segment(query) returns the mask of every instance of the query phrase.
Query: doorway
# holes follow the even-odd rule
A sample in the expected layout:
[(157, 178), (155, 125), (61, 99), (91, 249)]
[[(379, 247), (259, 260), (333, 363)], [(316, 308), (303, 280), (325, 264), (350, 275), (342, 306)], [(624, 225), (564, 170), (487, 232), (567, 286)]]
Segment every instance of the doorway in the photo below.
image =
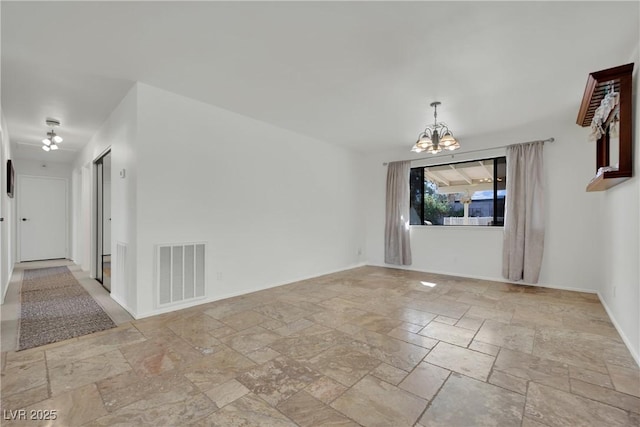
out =
[(19, 217), (18, 226), (20, 247), (19, 252), (19, 261), (28, 261), (66, 258), (68, 234), (67, 229), (67, 208), (68, 204), (67, 193), (67, 180), (58, 178), (27, 176), (19, 176), (17, 196)]
[(107, 291), (111, 292), (111, 153), (108, 151), (95, 161), (96, 179), (96, 255), (96, 265), (95, 278)]

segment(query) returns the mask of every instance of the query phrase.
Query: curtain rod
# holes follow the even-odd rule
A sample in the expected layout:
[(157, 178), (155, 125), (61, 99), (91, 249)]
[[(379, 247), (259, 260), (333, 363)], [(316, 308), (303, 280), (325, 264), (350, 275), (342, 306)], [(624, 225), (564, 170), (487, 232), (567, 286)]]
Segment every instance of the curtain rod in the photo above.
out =
[[(481, 149), (466, 151), (458, 153), (444, 154), (437, 155), (433, 156), (413, 159), (408, 159), (411, 161), (415, 161), (432, 159), (436, 158), (453, 156), (458, 155), (471, 153), (487, 151), (501, 148), (505, 148), (512, 145), (520, 145), (533, 143), (538, 142), (549, 143), (553, 143), (555, 140), (554, 136), (544, 140), (536, 140), (530, 141), (514, 144), (510, 144), (499, 146)], [(384, 162), (382, 166), (387, 166), (389, 162)]]

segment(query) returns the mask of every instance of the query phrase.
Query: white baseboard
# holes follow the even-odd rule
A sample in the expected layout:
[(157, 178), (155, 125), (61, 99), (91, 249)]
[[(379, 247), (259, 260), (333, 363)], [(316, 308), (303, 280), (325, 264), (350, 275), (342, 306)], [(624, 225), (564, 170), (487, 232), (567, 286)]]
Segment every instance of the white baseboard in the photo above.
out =
[(437, 274), (483, 280), (495, 281), (520, 285), (535, 286), (553, 289), (573, 291), (587, 293), (596, 294), (608, 315), (610, 319), (635, 361), (640, 367), (640, 358), (638, 353), (632, 346), (630, 341), (616, 320), (599, 291), (588, 289), (554, 286), (542, 284), (530, 284), (522, 282), (516, 282), (507, 280), (503, 278), (494, 278), (461, 274), (455, 274), (448, 272), (422, 270), (413, 268), (406, 266), (399, 266), (375, 263), (370, 265), (380, 267), (393, 268), (405, 270)]
[(631, 354), (635, 361), (638, 366), (640, 366), (640, 356), (636, 350), (632, 346), (630, 341), (626, 335), (613, 315), (612, 311), (611, 311), (602, 295), (598, 292), (597, 294), (600, 301), (617, 331)]
[(116, 302), (125, 310), (135, 319), (137, 319), (135, 311), (126, 304), (124, 302), (122, 298), (117, 295), (113, 293), (110, 293), (110, 297)]
[(476, 275), (463, 274), (436, 270), (428, 270), (413, 268), (410, 266), (400, 266), (381, 263), (369, 263), (368, 265), (379, 267), (392, 268), (404, 270), (420, 272), (450, 276), (498, 282), (514, 284), (517, 285), (541, 287), (560, 290), (564, 290), (587, 293), (595, 294), (599, 291), (589, 289), (557, 286), (539, 283), (529, 283), (521, 281), (513, 281), (500, 277), (492, 277)]
[(289, 279), (283, 282), (278, 282), (263, 286), (246, 289), (241, 291), (212, 296), (190, 301), (186, 303), (169, 306), (143, 313), (135, 316), (131, 311), (127, 309), (135, 319), (140, 319), (152, 316), (188, 308), (199, 305), (247, 294), (277, 287), (292, 283), (310, 279), (351, 269), (365, 266), (367, 263), (357, 263), (347, 267), (331, 270), (326, 272)]
[(8, 272), (6, 280), (6, 285), (3, 292), (2, 293), (0, 301), (0, 305), (4, 304), (5, 298), (9, 288), (9, 284), (10, 284), (13, 273), (14, 268), (13, 265), (11, 265)]

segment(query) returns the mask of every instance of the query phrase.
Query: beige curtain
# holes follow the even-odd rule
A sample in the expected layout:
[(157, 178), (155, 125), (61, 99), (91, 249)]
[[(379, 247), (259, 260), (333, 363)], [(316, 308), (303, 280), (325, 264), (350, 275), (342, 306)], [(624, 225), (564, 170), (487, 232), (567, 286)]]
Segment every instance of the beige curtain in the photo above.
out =
[(385, 263), (400, 265), (409, 265), (412, 263), (411, 256), (410, 239), (409, 218), (410, 209), (409, 202), (409, 187), (410, 161), (389, 162), (387, 173), (386, 202), (385, 241)]
[(544, 209), (543, 142), (524, 144), (512, 145), (507, 148), (507, 162), (506, 205), (503, 248), (503, 277), (513, 281), (522, 281), (537, 284), (543, 255), (545, 227)]

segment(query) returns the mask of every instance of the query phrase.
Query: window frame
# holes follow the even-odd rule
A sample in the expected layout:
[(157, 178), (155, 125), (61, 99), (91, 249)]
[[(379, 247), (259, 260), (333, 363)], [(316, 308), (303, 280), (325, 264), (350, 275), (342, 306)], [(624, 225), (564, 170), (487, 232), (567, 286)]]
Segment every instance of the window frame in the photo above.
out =
[[(417, 174), (422, 178), (422, 182), (419, 201), (420, 209), (418, 213), (420, 224), (410, 224), (411, 227), (416, 226), (431, 227), (435, 226), (442, 227), (461, 227), (484, 228), (504, 227), (504, 212), (502, 222), (498, 223), (498, 170), (498, 161), (503, 158), (506, 169), (506, 154), (498, 156), (451, 162), (436, 163), (427, 165), (414, 167), (410, 168), (409, 188), (410, 187), (409, 206), (410, 210), (413, 196), (412, 192), (413, 188), (411, 184)], [(493, 161), (493, 175), (492, 179), (493, 189), (493, 214), (492, 225), (485, 226), (471, 225), (453, 225), (435, 224), (429, 225), (425, 224), (424, 193), (424, 169), (433, 167), (453, 165), (466, 163), (490, 161)], [(505, 171), (505, 191), (506, 189), (506, 170)], [(509, 195), (505, 195), (505, 212), (506, 210), (506, 197)], [(416, 173), (414, 171), (420, 171)]]

